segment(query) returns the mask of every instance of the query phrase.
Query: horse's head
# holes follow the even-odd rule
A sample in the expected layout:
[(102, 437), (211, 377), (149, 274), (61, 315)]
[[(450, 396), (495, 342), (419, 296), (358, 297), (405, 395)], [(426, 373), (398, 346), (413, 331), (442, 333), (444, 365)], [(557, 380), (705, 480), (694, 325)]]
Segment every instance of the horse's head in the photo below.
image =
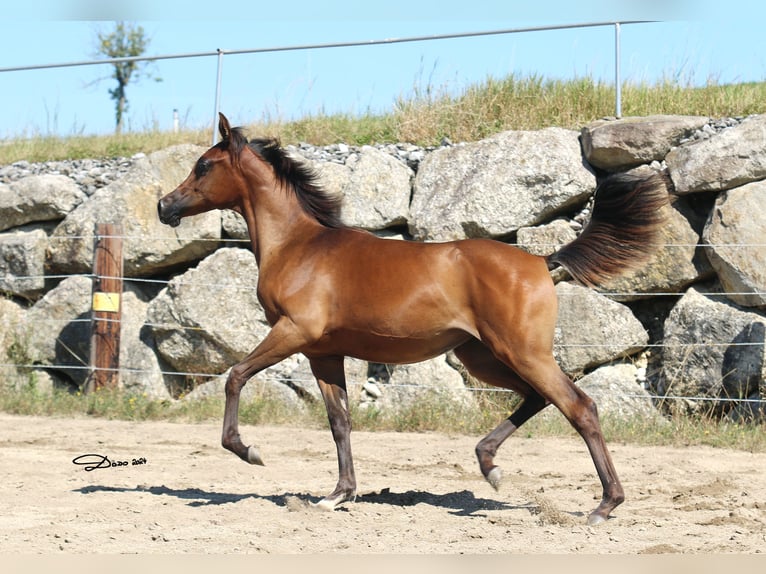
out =
[(238, 129), (232, 129), (226, 117), (220, 113), (219, 128), (221, 141), (206, 152), (199, 158), (188, 177), (172, 192), (161, 198), (158, 203), (158, 212), (160, 221), (173, 227), (178, 226), (183, 217), (199, 214), (214, 209), (223, 209), (228, 208), (237, 210), (245, 193), (245, 184), (239, 169), (239, 156), (247, 141)]

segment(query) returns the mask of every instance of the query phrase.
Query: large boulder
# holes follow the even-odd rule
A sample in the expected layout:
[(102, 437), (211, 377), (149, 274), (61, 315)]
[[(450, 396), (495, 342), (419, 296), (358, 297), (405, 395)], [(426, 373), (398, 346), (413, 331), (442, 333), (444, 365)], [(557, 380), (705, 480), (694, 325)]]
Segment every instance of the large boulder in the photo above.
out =
[(24, 310), (22, 306), (9, 299), (0, 296), (0, 389), (4, 386), (1, 381), (15, 381), (19, 373), (19, 366), (30, 364), (30, 360), (26, 346), (20, 338), (20, 325), (24, 320)]
[(320, 177), (320, 183), (329, 191), (339, 194), (343, 197), (342, 220), (348, 225), (371, 230), (377, 230), (406, 224), (409, 214), (409, 206), (413, 171), (403, 163), (389, 154), (369, 146), (363, 146), (358, 154), (352, 154), (344, 164), (329, 162), (314, 162), (313, 165)]
[[(309, 361), (302, 355), (297, 355), (298, 362), (286, 377), (274, 377), (277, 381), (287, 385), (306, 401), (322, 402), (322, 397), (315, 378), (311, 370)], [(369, 375), (371, 365), (367, 362), (354, 358), (346, 357), (344, 361), (344, 368), (349, 404), (358, 404), (362, 395), (362, 388)]]
[(8, 185), (0, 184), (0, 231), (33, 222), (49, 221), (62, 219), (78, 205), (82, 203), (88, 196), (68, 177), (61, 175), (31, 175), (23, 178)]
[(45, 289), (45, 256), (47, 244), (47, 235), (43, 229), (27, 226), (4, 233), (0, 233), (0, 291), (30, 299), (36, 299)]
[(418, 400), (440, 398), (448, 403), (452, 403), (463, 408), (471, 408), (475, 406), (475, 398), (466, 387), (463, 378), (458, 371), (448, 364), (447, 358), (443, 355), (430, 360), (406, 365), (386, 365), (387, 375), (384, 380), (374, 383), (380, 393), (365, 392), (368, 399), (367, 404), (373, 403), (378, 408), (395, 410), (408, 408), (416, 405)]
[(604, 417), (621, 420), (639, 419), (659, 421), (658, 412), (654, 405), (650, 394), (638, 381), (638, 369), (635, 365), (626, 363), (619, 363), (601, 367), (578, 380), (577, 385), (596, 402), (599, 414)]
[(67, 377), (80, 387), (89, 377), (91, 324), (92, 282), (90, 278), (82, 276), (74, 276), (66, 279), (49, 291), (24, 314), (24, 321), (20, 323), (15, 336), (18, 344), (23, 350), (30, 363), (45, 365)]
[(703, 238), (708, 246), (707, 255), (730, 299), (741, 305), (751, 307), (761, 307), (766, 305), (766, 245), (764, 245), (764, 231), (766, 227), (766, 181), (760, 181), (723, 192), (718, 196), (704, 231)]
[(660, 231), (657, 249), (646, 262), (620, 276), (602, 283), (598, 288), (599, 292), (608, 293), (617, 301), (628, 301), (650, 297), (654, 293), (681, 292), (689, 285), (712, 276), (713, 272), (702, 248), (698, 246), (700, 237), (690, 221), (696, 216), (682, 198), (672, 205), (664, 206), (666, 220)]
[(557, 219), (552, 222), (534, 227), (524, 227), (519, 229), (517, 235), (517, 246), (522, 249), (535, 255), (542, 256), (547, 256), (557, 251), (563, 246), (571, 242), (576, 239), (577, 234), (569, 222), (563, 219)]
[(413, 238), (421, 240), (450, 240), (468, 237), (504, 237), (522, 227), (534, 226), (585, 201), (595, 189), (595, 177), (583, 163), (577, 132), (558, 128), (549, 128), (539, 131), (513, 131), (501, 133), (479, 142), (443, 148), (430, 153), (421, 163), (414, 183), (409, 230)]
[(554, 354), (563, 371), (571, 375), (637, 353), (647, 345), (649, 340), (648, 335), (643, 326), (627, 307), (589, 289), (567, 282), (560, 282), (555, 286), (559, 302), (559, 310), (554, 339)]
[[(632, 363), (617, 363), (602, 366), (577, 380), (575, 384), (583, 390), (596, 404), (600, 420), (622, 421), (639, 420), (643, 422), (648, 421), (654, 424), (660, 425), (664, 423), (664, 419), (653, 402), (652, 396), (644, 387), (640, 378), (640, 370)], [(544, 419), (552, 420), (556, 419), (565, 420), (562, 413), (557, 409), (551, 406), (541, 412), (540, 416)]]
[(172, 279), (156, 298), (151, 301), (147, 314), (160, 356), (177, 371), (190, 373), (221, 374), (255, 348), (270, 330), (256, 293), (258, 270), (252, 253), (248, 250), (233, 248), (223, 248), (203, 260), (195, 267)]
[[(658, 394), (685, 397), (731, 398), (743, 399), (759, 391), (759, 384), (766, 376), (766, 365), (764, 361), (764, 344), (766, 340), (766, 317), (760, 314), (745, 311), (727, 303), (720, 294), (705, 294), (691, 287), (672, 310), (665, 322), (662, 371), (657, 384)], [(710, 408), (711, 402), (689, 402), (690, 408)]]
[(684, 138), (708, 123), (708, 117), (655, 115), (644, 117), (630, 117), (613, 120), (599, 120), (584, 127), (581, 132), (582, 147), (585, 158), (591, 165), (611, 172), (618, 171), (655, 161), (662, 161), (666, 154)]
[(706, 191), (721, 191), (766, 178), (766, 115), (748, 117), (738, 125), (723, 130), (708, 139), (682, 145), (669, 152), (666, 158), (669, 173), (678, 194)]
[(174, 228), (161, 224), (157, 215), (157, 203), (160, 198), (174, 189), (184, 180), (204, 148), (186, 144), (165, 149), (137, 160), (126, 176), (99, 190), (66, 217), (57, 227), (49, 240), (49, 266), (56, 273), (81, 273), (89, 271), (92, 265), (95, 227), (100, 223), (121, 224), (126, 239), (123, 246), (124, 272), (126, 276), (143, 276), (172, 269), (183, 263), (189, 264), (198, 260), (215, 250), (221, 235), (220, 211), (216, 210), (182, 220), (181, 226)]
[[(248, 403), (260, 400), (274, 401), (280, 404), (287, 410), (305, 411), (305, 403), (297, 393), (287, 385), (271, 380), (264, 380), (256, 376), (245, 385), (240, 394), (240, 404)], [(183, 396), (183, 401), (192, 401), (204, 399), (216, 399), (221, 400), (225, 399), (225, 385), (228, 372), (211, 380), (200, 384)]]
[(123, 290), (121, 309), (121, 324), (119, 361), (120, 367), (119, 380), (121, 387), (132, 392), (141, 393), (156, 399), (169, 399), (170, 395), (161, 364), (159, 358), (154, 350), (154, 344), (150, 330), (145, 327), (148, 304), (139, 290), (129, 285)]

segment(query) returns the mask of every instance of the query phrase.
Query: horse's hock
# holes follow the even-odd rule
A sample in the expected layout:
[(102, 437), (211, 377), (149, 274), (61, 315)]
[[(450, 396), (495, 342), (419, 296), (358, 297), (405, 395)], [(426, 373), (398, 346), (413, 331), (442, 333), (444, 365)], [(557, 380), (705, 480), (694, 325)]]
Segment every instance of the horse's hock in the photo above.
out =
[[(575, 287), (559, 297), (560, 316), (570, 322), (557, 327), (557, 353), (579, 358), (564, 365), (570, 374), (591, 373), (618, 360), (630, 365), (648, 353), (650, 369), (635, 367), (636, 379), (613, 393), (749, 399), (762, 399), (764, 388), (763, 330), (747, 327), (764, 323), (766, 251), (757, 231), (766, 227), (766, 213), (758, 200), (766, 178), (766, 116), (717, 120), (696, 117), (666, 116), (597, 121), (576, 132), (558, 129), (500, 134), (483, 141), (425, 150), (402, 145), (360, 149), (344, 145), (320, 151), (332, 160), (307, 159), (327, 175), (322, 182), (345, 196), (345, 221), (390, 237), (438, 239), (485, 237), (528, 244), (528, 237), (544, 236), (544, 243), (565, 244), (588, 220), (588, 202), (600, 173), (643, 168), (663, 171), (680, 197), (674, 202), (659, 253), (644, 267), (582, 298)], [(242, 309), (220, 306), (200, 323), (182, 314), (165, 313), (161, 322), (155, 316), (161, 300), (172, 307), (182, 305), (183, 292), (153, 281), (195, 282), (202, 294), (218, 280), (202, 262), (218, 256), (221, 247), (242, 249), (248, 243), (228, 241), (238, 236), (230, 214), (206, 213), (175, 228), (159, 225), (152, 204), (179, 182), (204, 149), (182, 145), (135, 160), (95, 193), (73, 177), (44, 175), (60, 165), (0, 168), (0, 288), (12, 297), (3, 302), (3, 317), (17, 317), (0, 325), (0, 340), (26, 342), (25, 355), (52, 367), (37, 372), (55, 386), (69, 386), (79, 379), (67, 353), (68, 340), (85, 310), (77, 311), (80, 290), (72, 281), (32, 280), (45, 274), (88, 273), (95, 223), (120, 223), (125, 230), (126, 303), (131, 307), (123, 320), (137, 326), (123, 329), (121, 345), (122, 380), (155, 396), (167, 396), (174, 376), (162, 372), (191, 372), (216, 375), (226, 370), (219, 361), (199, 361), (193, 357), (201, 339), (214, 356), (233, 357), (226, 329), (241, 328)], [(298, 402), (312, 391), (296, 393), (307, 378), (298, 360), (268, 379), (268, 384), (286, 386)], [(248, 265), (229, 266), (229, 288), (252, 288), (255, 279)], [(158, 337), (146, 333), (174, 326), (179, 351), (172, 360), (161, 350)], [(19, 343), (1, 348), (4, 377), (24, 380), (13, 365), (19, 358)], [(719, 408), (734, 417), (760, 410), (748, 403), (722, 402)], [(403, 384), (431, 386), (430, 376), (417, 375)], [(691, 297), (706, 310), (697, 314), (683, 311)], [(610, 330), (604, 330), (604, 319), (625, 315), (624, 327), (608, 319)], [(361, 368), (349, 381), (360, 386), (366, 379)], [(294, 148), (294, 154), (319, 155), (309, 148)], [(395, 389), (378, 380), (381, 393)], [(740, 313), (746, 324), (731, 319)], [(711, 403), (694, 402), (707, 409)]]

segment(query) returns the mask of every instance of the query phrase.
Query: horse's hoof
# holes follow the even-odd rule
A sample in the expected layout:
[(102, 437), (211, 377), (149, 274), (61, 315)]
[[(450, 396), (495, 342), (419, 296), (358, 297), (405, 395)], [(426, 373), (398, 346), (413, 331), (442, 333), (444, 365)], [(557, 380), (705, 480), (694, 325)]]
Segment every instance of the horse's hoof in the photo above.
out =
[(354, 502), (356, 499), (356, 494), (355, 491), (347, 494), (342, 493), (329, 495), (318, 502), (314, 506), (320, 510), (331, 511), (338, 507), (341, 503), (349, 501)]
[(247, 448), (247, 461), (251, 464), (256, 465), (265, 466), (263, 461), (257, 448), (252, 445)]
[(587, 524), (590, 526), (595, 526), (604, 523), (608, 519), (599, 514), (593, 513), (588, 516)]
[(486, 479), (493, 488), (498, 492), (502, 477), (502, 471), (500, 467), (494, 466), (487, 475)]
[(335, 509), (339, 502), (338, 500), (332, 500), (325, 498), (315, 504), (315, 507), (320, 510), (327, 511), (332, 511)]

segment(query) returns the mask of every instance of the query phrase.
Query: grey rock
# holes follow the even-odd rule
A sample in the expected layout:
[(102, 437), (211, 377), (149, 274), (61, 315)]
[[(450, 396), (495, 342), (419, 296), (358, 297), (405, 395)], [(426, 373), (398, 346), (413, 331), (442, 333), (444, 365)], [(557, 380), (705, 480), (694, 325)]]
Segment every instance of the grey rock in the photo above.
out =
[(87, 197), (70, 178), (60, 175), (32, 175), (19, 180), (9, 185), (0, 184), (0, 231), (23, 225), (27, 223), (62, 219), (78, 205), (84, 201)]
[(411, 179), (414, 175), (411, 169), (390, 155), (369, 146), (364, 146), (359, 153), (350, 158), (344, 165), (328, 162), (313, 164), (320, 176), (320, 181), (326, 190), (343, 195), (342, 217), (346, 224), (370, 230), (377, 230), (406, 223), (409, 213), (409, 206)]
[(608, 171), (620, 171), (639, 165), (662, 160), (672, 147), (678, 145), (681, 140), (702, 127), (707, 125), (708, 117), (655, 115), (643, 117), (630, 117), (614, 120), (599, 120), (584, 127), (581, 132), (582, 149), (586, 160), (592, 165)]
[(650, 297), (654, 293), (683, 292), (687, 286), (713, 276), (713, 271), (703, 250), (698, 244), (700, 238), (690, 222), (694, 215), (682, 199), (663, 208), (666, 214), (666, 221), (661, 230), (656, 251), (646, 262), (618, 277), (604, 282), (599, 286), (598, 291), (609, 294), (614, 299), (620, 301), (630, 301)]
[(256, 293), (258, 270), (252, 253), (244, 249), (223, 248), (206, 258), (195, 267), (172, 279), (148, 307), (147, 318), (155, 337), (157, 349), (162, 358), (176, 370), (189, 373), (220, 374), (252, 351), (269, 330)]
[(559, 313), (555, 329), (554, 346), (554, 354), (563, 371), (570, 375), (634, 354), (642, 350), (649, 342), (648, 334), (629, 308), (589, 289), (567, 282), (560, 282), (555, 286), (559, 302)]
[(144, 394), (154, 399), (171, 399), (159, 359), (154, 350), (154, 343), (149, 330), (145, 326), (148, 303), (144, 301), (136, 289), (129, 285), (124, 290), (122, 296), (121, 317), (120, 353), (119, 358), (120, 367), (119, 382), (121, 387), (132, 392)]
[(67, 216), (57, 227), (49, 240), (49, 266), (56, 273), (81, 273), (89, 271), (92, 265), (95, 226), (99, 223), (120, 224), (126, 237), (123, 247), (124, 273), (128, 276), (143, 276), (195, 262), (215, 250), (221, 235), (220, 211), (216, 210), (200, 215), (184, 219), (179, 227), (173, 228), (160, 223), (157, 214), (157, 200), (182, 182), (204, 149), (196, 146), (182, 145), (156, 152), (136, 161), (128, 174), (123, 178), (101, 189)]
[(535, 227), (524, 227), (519, 229), (517, 235), (517, 246), (534, 255), (545, 256), (549, 255), (560, 249), (564, 245), (576, 239), (577, 234), (569, 222), (563, 219), (557, 219), (552, 222)]
[[(242, 390), (240, 396), (241, 405), (260, 400), (275, 401), (282, 404), (288, 410), (305, 411), (305, 404), (296, 392), (286, 385), (275, 381), (263, 380), (256, 376), (249, 381)], [(192, 401), (204, 399), (213, 399), (224, 400), (227, 372), (207, 382), (198, 385), (183, 397), (183, 401)]]
[(0, 389), (8, 388), (11, 384), (5, 383), (13, 378), (14, 382), (19, 372), (17, 365), (30, 364), (29, 352), (25, 340), (21, 336), (23, 332), (20, 327), (24, 321), (25, 310), (22, 306), (12, 300), (0, 296)]
[(383, 409), (399, 409), (411, 407), (425, 397), (431, 398), (438, 397), (455, 404), (456, 407), (471, 409), (476, 407), (475, 399), (471, 392), (467, 390), (461, 374), (449, 365), (445, 356), (440, 356), (424, 362), (405, 365), (388, 365), (390, 378), (387, 382), (378, 384), (381, 396), (374, 400), (374, 406)]
[(669, 152), (666, 158), (669, 173), (678, 194), (706, 191), (721, 191), (766, 178), (766, 115), (749, 117), (738, 125), (724, 130), (705, 140), (683, 145)]
[[(724, 297), (699, 292), (694, 288), (690, 288), (672, 310), (664, 324), (664, 343), (662, 372), (657, 385), (658, 394), (685, 397), (733, 398), (744, 398), (759, 390), (759, 385), (766, 375), (764, 359), (764, 344), (766, 340), (766, 318), (760, 314), (745, 311), (725, 302)], [(689, 407), (694, 410), (710, 408), (711, 403), (690, 402)]]
[(577, 132), (555, 127), (533, 132), (505, 132), (479, 142), (440, 149), (429, 154), (420, 165), (414, 184), (409, 232), (417, 240), (450, 240), (468, 237), (503, 237), (523, 227), (536, 225), (586, 201), (595, 188), (595, 177), (583, 164)]
[(15, 230), (0, 234), (0, 291), (35, 300), (45, 289), (45, 259), (47, 243), (47, 234), (41, 228), (15, 228)]
[(707, 255), (730, 299), (741, 305), (751, 307), (763, 307), (766, 303), (766, 245), (764, 245), (764, 231), (766, 227), (766, 181), (760, 181), (723, 192), (717, 198), (702, 236), (708, 246)]
[(577, 385), (596, 402), (600, 416), (620, 420), (638, 419), (660, 421), (661, 419), (649, 393), (638, 381), (639, 369), (631, 364), (604, 365), (577, 381)]
[(54, 371), (67, 377), (78, 385), (82, 385), (88, 378), (90, 361), (91, 311), (92, 282), (90, 278), (82, 276), (75, 276), (65, 279), (49, 291), (24, 314), (24, 320), (18, 327), (15, 337), (30, 362), (48, 366)]

